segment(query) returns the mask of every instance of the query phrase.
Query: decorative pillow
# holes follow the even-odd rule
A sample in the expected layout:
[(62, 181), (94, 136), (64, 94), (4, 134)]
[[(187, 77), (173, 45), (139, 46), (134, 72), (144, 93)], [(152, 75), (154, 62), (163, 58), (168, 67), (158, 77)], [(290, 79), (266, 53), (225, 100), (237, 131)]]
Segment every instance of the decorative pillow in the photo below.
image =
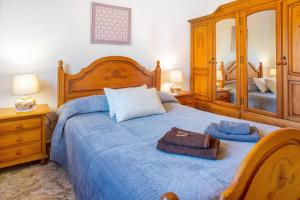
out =
[(110, 117), (115, 117), (116, 115), (116, 113), (114, 103), (114, 93), (117, 91), (127, 91), (134, 90), (147, 89), (147, 86), (145, 85), (138, 87), (125, 88), (119, 89), (104, 88), (104, 91), (108, 101)]
[(270, 78), (266, 78), (265, 81), (267, 86), (272, 93), (276, 94), (276, 79)]
[(253, 82), (248, 82), (248, 91), (256, 91), (259, 89), (255, 86), (257, 85)]
[(116, 112), (116, 116), (117, 122), (120, 122), (131, 119), (141, 117), (158, 114), (166, 113), (166, 112), (162, 104), (156, 89), (152, 88), (153, 89), (139, 90), (130, 90), (116, 91), (113, 96), (114, 100), (114, 104)]
[(257, 87), (262, 93), (266, 93), (268, 91), (268, 87), (267, 86), (264, 78), (253, 78), (253, 80)]
[(227, 84), (223, 87), (226, 88), (227, 88), (231, 90), (232, 93), (233, 91), (233, 94), (236, 90), (236, 83), (230, 83), (228, 84)]

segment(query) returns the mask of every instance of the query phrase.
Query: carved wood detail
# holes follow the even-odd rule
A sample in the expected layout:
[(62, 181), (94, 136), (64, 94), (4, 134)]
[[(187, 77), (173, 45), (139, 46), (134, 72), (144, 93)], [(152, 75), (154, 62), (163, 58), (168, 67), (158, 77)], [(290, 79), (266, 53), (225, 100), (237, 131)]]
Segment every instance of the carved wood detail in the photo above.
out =
[(155, 87), (160, 91), (160, 84), (161, 74), (160, 63), (158, 60), (155, 70), (151, 72), (142, 67), (135, 61), (131, 59), (126, 57), (116, 56), (111, 56), (98, 59), (92, 63), (87, 67), (82, 69), (79, 73), (73, 75), (65, 73), (63, 69), (63, 62), (59, 60), (58, 75), (58, 107), (64, 103), (69, 100), (85, 96), (100, 94), (104, 93), (103, 89), (106, 87), (113, 88), (117, 88), (132, 87), (139, 86), (145, 84), (149, 87)]
[(300, 176), (299, 172), (300, 168), (300, 160), (299, 156), (300, 150), (300, 131), (293, 129), (281, 129), (270, 134), (264, 138), (257, 144), (254, 147), (244, 160), (233, 181), (229, 187), (222, 193), (222, 199), (232, 199), (236, 200), (243, 199), (266, 199), (270, 200), (277, 199), (283, 199), (285, 195), (287, 199), (295, 199), (300, 196), (300, 191), (296, 190), (300, 183)]

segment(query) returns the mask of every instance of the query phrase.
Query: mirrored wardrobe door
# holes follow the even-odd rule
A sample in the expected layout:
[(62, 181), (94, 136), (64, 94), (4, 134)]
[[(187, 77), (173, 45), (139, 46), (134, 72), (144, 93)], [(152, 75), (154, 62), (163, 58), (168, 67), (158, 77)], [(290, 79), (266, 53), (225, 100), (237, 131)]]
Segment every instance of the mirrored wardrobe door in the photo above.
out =
[(262, 112), (266, 114), (276, 115), (278, 107), (278, 102), (277, 81), (279, 80), (277, 71), (279, 67), (276, 65), (281, 64), (276, 60), (278, 59), (277, 50), (278, 39), (277, 30), (277, 24), (276, 9), (271, 9), (269, 10), (265, 10), (252, 13), (246, 16), (246, 29), (247, 61), (246, 65), (247, 77), (247, 105), (248, 109), (258, 112)]
[(231, 105), (236, 107), (238, 96), (237, 91), (238, 91), (237, 87), (239, 82), (238, 75), (237, 52), (237, 36), (236, 19), (235, 17), (229, 18), (218, 20), (215, 24), (215, 55), (214, 68), (215, 66), (214, 75), (214, 82), (215, 102), (218, 103)]

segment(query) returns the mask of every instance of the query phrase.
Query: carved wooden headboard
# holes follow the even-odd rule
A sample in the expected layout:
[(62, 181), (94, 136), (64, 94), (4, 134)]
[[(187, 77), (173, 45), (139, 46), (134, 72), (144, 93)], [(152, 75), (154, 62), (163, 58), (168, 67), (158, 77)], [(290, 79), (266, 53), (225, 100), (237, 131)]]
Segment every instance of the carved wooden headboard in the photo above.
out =
[(70, 100), (84, 96), (95, 95), (104, 93), (103, 89), (107, 87), (112, 88), (117, 88), (132, 87), (139, 86), (145, 84), (149, 87), (154, 87), (160, 90), (161, 78), (161, 74), (160, 63), (158, 60), (155, 70), (151, 72), (147, 70), (131, 58), (118, 56), (110, 56), (101, 58), (95, 61), (88, 66), (84, 68), (78, 73), (73, 75), (64, 72), (63, 65), (63, 61), (59, 61), (58, 72), (58, 106), (59, 106)]
[[(229, 65), (225, 68), (224, 62), (222, 61), (219, 68), (222, 72), (223, 80), (221, 84), (222, 85), (224, 86), (227, 83), (235, 82), (236, 80), (236, 63), (235, 61), (228, 64)], [(259, 63), (259, 67), (257, 68), (251, 63), (249, 61), (247, 66), (248, 68), (248, 79), (252, 81), (252, 78), (259, 78), (263, 77), (263, 69), (262, 62)]]

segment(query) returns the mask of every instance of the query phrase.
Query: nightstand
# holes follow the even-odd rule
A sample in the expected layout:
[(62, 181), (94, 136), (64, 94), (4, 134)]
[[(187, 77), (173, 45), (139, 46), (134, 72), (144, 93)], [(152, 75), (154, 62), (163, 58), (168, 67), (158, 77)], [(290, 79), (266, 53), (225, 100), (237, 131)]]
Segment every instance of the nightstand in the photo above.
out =
[(216, 100), (224, 102), (226, 102), (230, 103), (230, 92), (229, 94), (230, 89), (226, 88), (219, 88), (217, 89)]
[(195, 100), (193, 94), (193, 93), (185, 91), (182, 91), (178, 92), (178, 94), (172, 95), (183, 105), (187, 105), (185, 106), (193, 107), (194, 109), (195, 105)]
[(48, 105), (44, 104), (42, 105), (36, 105), (36, 109), (32, 111), (26, 112), (16, 112), (15, 108), (0, 108), (0, 168), (2, 168), (36, 160), (41, 160), (41, 164), (45, 162), (47, 157), (46, 150), (45, 136), (46, 124), (45, 126), (46, 118), (46, 114), (50, 112)]

